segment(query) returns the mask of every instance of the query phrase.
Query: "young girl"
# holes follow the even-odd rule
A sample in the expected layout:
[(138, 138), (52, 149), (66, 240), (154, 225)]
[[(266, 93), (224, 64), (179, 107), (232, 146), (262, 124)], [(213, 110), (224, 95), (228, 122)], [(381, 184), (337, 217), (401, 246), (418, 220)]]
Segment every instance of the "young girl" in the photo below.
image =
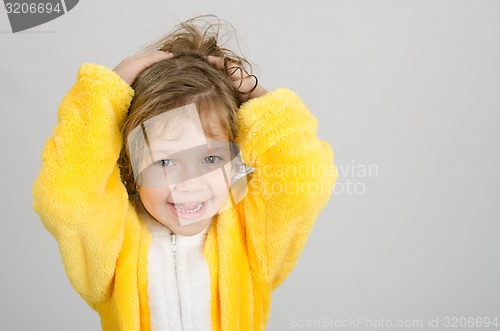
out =
[(298, 260), (316, 218), (329, 199), (337, 176), (331, 147), (316, 136), (317, 122), (299, 98), (291, 90), (282, 88), (267, 92), (258, 82), (256, 77), (247, 73), (244, 59), (217, 45), (219, 25), (197, 26), (197, 18), (181, 23), (179, 28), (153, 45), (143, 54), (125, 59), (113, 70), (94, 64), (83, 64), (79, 70), (77, 80), (59, 107), (58, 123), (44, 150), (42, 168), (33, 188), (34, 206), (44, 225), (57, 240), (65, 269), (73, 287), (90, 306), (100, 314), (102, 330), (264, 330), (269, 317), (272, 293), (288, 276)]

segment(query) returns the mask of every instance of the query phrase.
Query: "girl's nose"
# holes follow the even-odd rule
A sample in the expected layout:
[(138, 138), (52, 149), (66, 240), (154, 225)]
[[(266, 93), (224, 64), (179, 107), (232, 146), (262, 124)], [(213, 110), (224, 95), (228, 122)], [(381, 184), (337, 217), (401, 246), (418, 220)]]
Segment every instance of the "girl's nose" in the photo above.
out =
[(194, 164), (191, 164), (183, 167), (178, 175), (181, 175), (177, 179), (175, 185), (175, 189), (180, 192), (193, 191), (200, 191), (208, 187), (207, 186), (206, 179), (204, 178), (204, 174), (198, 166)]
[(207, 184), (205, 178), (204, 180), (203, 176), (199, 176), (194, 178), (193, 178), (183, 181), (176, 183), (174, 189), (179, 192), (193, 192), (202, 191), (207, 188)]

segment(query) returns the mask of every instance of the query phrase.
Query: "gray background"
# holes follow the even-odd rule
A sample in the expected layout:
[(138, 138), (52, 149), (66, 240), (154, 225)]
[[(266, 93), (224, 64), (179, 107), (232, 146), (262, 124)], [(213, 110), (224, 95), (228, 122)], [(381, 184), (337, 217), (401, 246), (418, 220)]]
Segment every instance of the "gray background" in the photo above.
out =
[[(169, 30), (174, 24), (198, 14), (214, 13), (236, 26), (246, 55), (255, 65), (261, 83), (269, 89), (285, 86), (296, 91), (320, 121), (319, 136), (333, 145), (340, 176), (335, 196), (319, 217), (304, 252), (289, 279), (274, 293), (269, 330), (301, 329), (296, 324), (324, 318), (335, 320), (366, 318), (373, 321), (405, 319), (422, 320), (426, 330), (428, 319), (438, 318), (442, 328), (445, 317), (500, 317), (499, 219), (500, 157), (499, 109), (500, 67), (500, 2), (496, 1), (236, 1), (110, 1), (84, 0), (65, 16), (25, 32), (12, 35), (4, 7), (0, 8), (0, 42), (1, 144), (2, 212), (0, 307), (0, 330), (99, 330), (98, 316), (73, 291), (63, 271), (57, 245), (32, 210), (31, 185), (40, 168), (40, 153), (55, 124), (58, 104), (74, 82), (80, 63), (93, 62), (111, 67)], [(386, 329), (357, 325), (356, 330)], [(360, 172), (371, 165), (372, 173)]]

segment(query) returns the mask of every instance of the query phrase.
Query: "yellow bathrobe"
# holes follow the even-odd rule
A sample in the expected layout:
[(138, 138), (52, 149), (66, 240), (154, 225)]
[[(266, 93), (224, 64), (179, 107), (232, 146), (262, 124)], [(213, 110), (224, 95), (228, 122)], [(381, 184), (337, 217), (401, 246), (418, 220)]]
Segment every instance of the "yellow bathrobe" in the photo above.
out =
[[(150, 330), (147, 263), (151, 234), (133, 206), (121, 181), (117, 161), (122, 145), (121, 129), (134, 93), (130, 86), (111, 70), (95, 64), (83, 64), (79, 70), (77, 81), (63, 100), (58, 111), (58, 123), (42, 154), (42, 168), (33, 186), (34, 207), (46, 228), (57, 239), (65, 270), (73, 287), (90, 306), (100, 314), (102, 330)], [(287, 277), (295, 265), (318, 215), (331, 196), (337, 176), (331, 147), (317, 137), (317, 122), (299, 98), (291, 90), (280, 88), (244, 103), (239, 110), (240, 131), (237, 140), (244, 162), (255, 170), (249, 178), (247, 195), (239, 204), (217, 216), (208, 230), (202, 252), (210, 268), (212, 330), (264, 330), (269, 317), (272, 293)]]

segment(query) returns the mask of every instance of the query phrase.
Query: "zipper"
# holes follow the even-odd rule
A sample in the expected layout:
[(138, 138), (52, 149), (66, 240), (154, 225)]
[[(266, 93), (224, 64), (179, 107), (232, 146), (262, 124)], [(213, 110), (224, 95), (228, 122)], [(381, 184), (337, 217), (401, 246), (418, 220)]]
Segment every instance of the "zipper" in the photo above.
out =
[(172, 243), (172, 248), (174, 259), (174, 270), (176, 282), (177, 293), (178, 297), (179, 305), (180, 316), (181, 330), (183, 330), (182, 319), (182, 309), (181, 302), (180, 293), (178, 285), (177, 265), (176, 260), (176, 253), (177, 249), (176, 242), (176, 234), (174, 233), (170, 230)]

